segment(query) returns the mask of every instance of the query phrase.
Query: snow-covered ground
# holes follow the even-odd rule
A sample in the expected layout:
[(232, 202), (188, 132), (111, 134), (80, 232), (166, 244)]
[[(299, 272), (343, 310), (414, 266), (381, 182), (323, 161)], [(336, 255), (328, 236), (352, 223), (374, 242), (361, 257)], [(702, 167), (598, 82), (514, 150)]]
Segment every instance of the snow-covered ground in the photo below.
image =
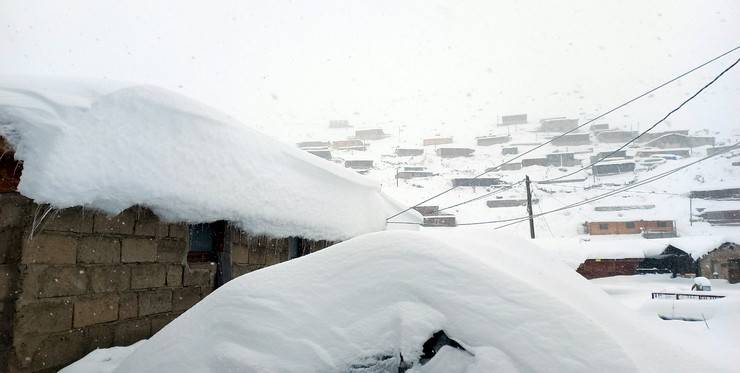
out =
[[(725, 295), (726, 298), (718, 300), (689, 300), (651, 299), (651, 292), (666, 292), (691, 293), (692, 279), (682, 278), (670, 278), (670, 274), (655, 274), (657, 275), (620, 276), (591, 280), (590, 282), (603, 290), (628, 308), (637, 312), (636, 316), (646, 322), (668, 326), (671, 334), (665, 335), (678, 343), (688, 346), (694, 351), (730, 371), (740, 366), (740, 284), (729, 285), (726, 280), (711, 280), (713, 291), (696, 293), (703, 294)], [(661, 320), (658, 314), (676, 318), (683, 317), (707, 320), (691, 322), (676, 320)]]
[[(613, 372), (641, 371), (650, 372), (731, 371), (725, 361), (716, 361), (725, 350), (696, 349), (695, 341), (676, 339), (673, 323), (657, 322), (623, 305), (536, 246), (528, 242), (482, 229), (452, 232), (383, 232), (361, 236), (311, 255), (244, 275), (221, 287), (147, 341), (125, 349), (117, 348), (95, 352), (63, 371), (67, 373), (116, 372), (379, 372), (394, 371), (402, 358), (413, 365), (410, 371), (423, 372), (561, 371), (576, 372), (608, 371)], [(424, 342), (437, 330), (442, 330), (469, 352), (445, 346), (424, 366), (419, 361)]]

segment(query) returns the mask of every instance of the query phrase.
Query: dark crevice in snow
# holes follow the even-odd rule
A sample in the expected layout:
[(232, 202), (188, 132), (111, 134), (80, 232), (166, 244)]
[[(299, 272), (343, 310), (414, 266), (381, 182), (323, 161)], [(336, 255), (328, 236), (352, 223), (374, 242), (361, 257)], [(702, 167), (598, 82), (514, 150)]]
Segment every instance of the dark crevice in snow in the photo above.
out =
[(422, 365), (431, 360), (440, 349), (445, 346), (449, 346), (466, 352), (472, 355), (473, 354), (468, 351), (458, 342), (453, 339), (449, 338), (443, 330), (440, 330), (436, 332), (423, 344), (422, 355), (419, 360)]

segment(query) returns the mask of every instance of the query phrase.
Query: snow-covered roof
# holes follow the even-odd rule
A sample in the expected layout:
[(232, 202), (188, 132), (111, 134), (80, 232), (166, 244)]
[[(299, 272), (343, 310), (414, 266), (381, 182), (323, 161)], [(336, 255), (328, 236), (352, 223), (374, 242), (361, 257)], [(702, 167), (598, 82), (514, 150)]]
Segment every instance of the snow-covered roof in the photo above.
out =
[(670, 245), (682, 250), (697, 259), (726, 242), (731, 242), (738, 238), (724, 235), (698, 236), (691, 236), (667, 238), (649, 239), (642, 238), (638, 235), (616, 235), (612, 236), (592, 236), (587, 239), (574, 237), (570, 238), (536, 239), (534, 243), (543, 248), (553, 252), (572, 268), (576, 268), (587, 259), (614, 259), (654, 257), (659, 255)]
[[(665, 336), (671, 326), (649, 323), (528, 241), (495, 234), (488, 229), (438, 232), (379, 232), (349, 240), (311, 255), (253, 272), (226, 284), (128, 353), (98, 351), (67, 369), (64, 373), (100, 372), (98, 366), (113, 366), (113, 372), (308, 372), (395, 372), (402, 355), (415, 372), (637, 372), (712, 370), (712, 363), (692, 352), (690, 346)], [(440, 329), (471, 353), (444, 346), (425, 366), (418, 365), (423, 343)]]
[[(121, 83), (18, 78), (0, 78), (0, 134), (9, 139), (16, 151), (16, 157), (25, 163), (18, 191), (38, 202), (61, 208), (79, 205), (116, 213), (133, 205), (145, 205), (164, 219), (173, 221), (204, 222), (224, 219), (236, 222), (248, 231), (279, 236), (297, 235), (318, 239), (344, 239), (364, 233), (386, 229), (385, 218), (401, 210), (401, 206), (382, 193), (377, 182), (271, 138), (205, 105), (175, 93), (152, 86), (133, 86)], [(406, 220), (421, 221), (416, 212), (407, 212)]]

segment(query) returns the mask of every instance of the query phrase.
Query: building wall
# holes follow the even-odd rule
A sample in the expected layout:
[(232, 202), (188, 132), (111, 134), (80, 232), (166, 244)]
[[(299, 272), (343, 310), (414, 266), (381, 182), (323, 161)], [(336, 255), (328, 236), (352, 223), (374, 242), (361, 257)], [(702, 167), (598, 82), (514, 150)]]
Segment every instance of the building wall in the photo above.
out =
[(731, 279), (730, 271), (733, 267), (734, 263), (730, 263), (731, 260), (736, 259), (740, 259), (740, 248), (737, 244), (728, 242), (721, 245), (721, 246), (705, 255), (699, 259), (699, 267), (700, 275), (707, 278), (713, 278), (713, 274), (716, 272), (721, 279)]
[[(676, 230), (672, 221), (662, 221), (666, 223), (666, 227), (658, 227), (658, 221), (649, 221), (641, 220), (639, 221), (625, 221), (593, 222), (586, 222), (586, 232), (592, 235), (626, 234), (638, 234), (645, 230), (663, 232), (671, 232)], [(608, 224), (607, 229), (601, 229), (601, 224)], [(631, 228), (627, 227), (627, 223), (633, 223), (634, 227)]]
[[(152, 335), (215, 289), (218, 265), (211, 262), (188, 262), (189, 233), (188, 225), (162, 222), (147, 208), (133, 207), (113, 217), (91, 210), (73, 208), (51, 211), (37, 229), (31, 230), (47, 210), (46, 206), (39, 206), (17, 193), (0, 193), (0, 311), (0, 372), (54, 372), (97, 348), (128, 345)], [(289, 239), (276, 239), (265, 236), (252, 236), (229, 224), (223, 250), (228, 253), (219, 257), (232, 271), (230, 278), (287, 260)], [(301, 240), (300, 253), (305, 254), (330, 246), (331, 242)]]
[(635, 275), (638, 266), (642, 260), (641, 258), (626, 258), (624, 259), (588, 259), (579, 265), (577, 272), (587, 279), (591, 279), (621, 275)]

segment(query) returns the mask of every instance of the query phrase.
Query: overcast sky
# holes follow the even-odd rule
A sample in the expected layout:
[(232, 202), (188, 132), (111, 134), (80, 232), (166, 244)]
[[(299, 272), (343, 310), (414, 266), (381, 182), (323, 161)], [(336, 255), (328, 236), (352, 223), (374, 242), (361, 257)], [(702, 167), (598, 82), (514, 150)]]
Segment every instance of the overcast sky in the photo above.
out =
[[(404, 122), (416, 126), (462, 126), (495, 122), (497, 115), (526, 111), (533, 117), (562, 115), (588, 117), (727, 50), (740, 44), (740, 1), (499, 1), (200, 1), (65, 1), (0, 0), (0, 73), (73, 76), (111, 79), (158, 85), (187, 95), (230, 113), (249, 125), (267, 128), (287, 123), (322, 123), (331, 118), (346, 118), (361, 126)], [(740, 127), (740, 68), (732, 72), (677, 119), (684, 125), (730, 129)], [(644, 125), (659, 117), (740, 56), (740, 51), (612, 120)]]

